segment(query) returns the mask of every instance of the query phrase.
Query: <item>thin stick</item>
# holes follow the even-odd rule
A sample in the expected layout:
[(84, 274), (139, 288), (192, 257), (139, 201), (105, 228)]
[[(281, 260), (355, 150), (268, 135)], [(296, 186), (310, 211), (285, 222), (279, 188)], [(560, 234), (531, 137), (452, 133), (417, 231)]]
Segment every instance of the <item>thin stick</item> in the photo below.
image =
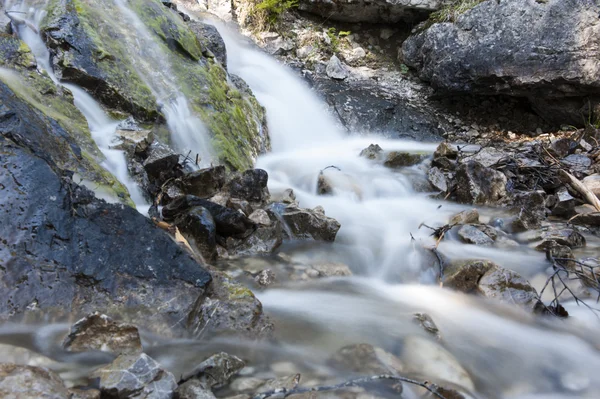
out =
[(307, 387), (302, 387), (290, 389), (284, 388), (276, 389), (255, 395), (252, 399), (264, 399), (276, 395), (285, 398), (291, 395), (300, 394), (310, 392), (318, 392), (336, 390), (348, 387), (359, 386), (371, 382), (381, 380), (388, 380), (404, 382), (422, 387), (440, 399), (447, 399), (431, 387), (427, 381), (421, 382), (403, 377), (389, 375), (385, 375), (357, 378), (335, 385), (322, 386), (309, 388)]
[(581, 181), (569, 173), (563, 170), (559, 170), (559, 176), (564, 179), (568, 181), (570, 185), (586, 199), (588, 203), (594, 206), (599, 213), (600, 211), (600, 202), (594, 193), (589, 190)]

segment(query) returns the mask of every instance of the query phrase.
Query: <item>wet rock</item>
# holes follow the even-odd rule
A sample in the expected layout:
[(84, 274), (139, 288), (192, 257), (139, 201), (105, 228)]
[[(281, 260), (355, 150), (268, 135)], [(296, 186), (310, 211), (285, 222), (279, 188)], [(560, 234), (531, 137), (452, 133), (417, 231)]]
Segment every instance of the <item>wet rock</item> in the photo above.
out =
[(330, 357), (328, 361), (329, 365), (338, 369), (367, 375), (390, 374), (394, 375), (401, 374), (404, 370), (404, 366), (401, 360), (380, 348), (367, 344), (356, 344), (343, 347)]
[(596, 174), (585, 177), (582, 181), (582, 182), (585, 186), (587, 188), (592, 192), (599, 198), (600, 198), (600, 175)]
[(289, 38), (283, 37), (280, 35), (275, 36), (275, 37), (264, 40), (264, 47), (265, 51), (272, 55), (282, 55), (294, 49), (295, 47), (294, 41)]
[(439, 144), (434, 153), (434, 159), (445, 157), (452, 160), (452, 159), (456, 159), (458, 155), (458, 150), (455, 146), (450, 144), (446, 142), (442, 142), (444, 143)]
[[(407, 0), (400, 0), (392, 2), (383, 0), (367, 1), (363, 0), (342, 2), (343, 1), (307, 0), (301, 0), (298, 6), (300, 10), (309, 12), (335, 21), (354, 22), (383, 23), (412, 22), (424, 20), (429, 13), (441, 6), (442, 2), (437, 0), (425, 0), (421, 1)], [(388, 33), (384, 31), (383, 36), (386, 38)]]
[(174, 223), (188, 242), (192, 248), (196, 249), (203, 257), (204, 259), (209, 261), (216, 258), (216, 238), (217, 230), (216, 225), (211, 213), (206, 209), (200, 206), (197, 206), (190, 209), (184, 214), (177, 218)]
[(341, 226), (335, 219), (328, 217), (321, 213), (313, 210), (299, 208), (292, 206), (287, 206), (282, 215), (285, 222), (289, 228), (291, 233), (295, 239), (307, 239), (327, 241), (333, 242)]
[(210, 287), (209, 291), (198, 298), (188, 316), (187, 323), (189, 329), (194, 337), (208, 337), (214, 334), (225, 334), (240, 335), (251, 339), (267, 337), (271, 335), (273, 327), (268, 318), (263, 314), (262, 305), (250, 290), (233, 281), (229, 277), (222, 273), (214, 271), (213, 276), (214, 282)]
[(4, 398), (27, 399), (37, 399), (41, 398), (54, 399), (69, 399), (71, 395), (61, 379), (53, 372), (42, 368), (30, 366), (25, 366), (4, 363), (6, 364), (0, 364), (0, 397)]
[(513, 271), (496, 266), (488, 270), (480, 279), (478, 285), (478, 290), (484, 297), (495, 299), (508, 304), (512, 304), (522, 306), (532, 310), (538, 302), (538, 295), (534, 288), (530, 285), (528, 281)]
[(363, 149), (360, 153), (359, 156), (364, 157), (368, 159), (374, 160), (379, 159), (380, 156), (383, 150), (382, 149), (378, 144), (370, 144), (367, 148)]
[(421, 376), (429, 376), (436, 381), (452, 383), (471, 391), (475, 389), (474, 384), (467, 371), (463, 368), (455, 357), (438, 343), (418, 336), (409, 336), (404, 340), (401, 358), (406, 365), (405, 372), (411, 372)]
[(317, 182), (317, 194), (320, 195), (332, 195), (333, 193), (333, 185), (331, 181), (325, 175), (323, 171), (322, 170), (319, 174)]
[(182, 399), (215, 399), (215, 397), (211, 390), (207, 388), (199, 381), (195, 379), (190, 379), (182, 384), (178, 387), (175, 393), (177, 398)]
[(273, 391), (274, 390), (289, 390), (293, 389), (297, 387), (300, 381), (301, 375), (299, 374), (294, 374), (292, 375), (268, 380), (263, 384), (261, 386), (257, 393)]
[(254, 279), (260, 286), (267, 287), (271, 285), (275, 282), (276, 278), (274, 273), (269, 269), (267, 269), (260, 271), (255, 277), (254, 275)]
[(532, 310), (537, 302), (538, 295), (534, 288), (530, 285), (528, 281), (515, 272), (501, 267), (489, 261), (471, 260), (469, 261), (452, 263), (446, 270), (446, 276), (444, 282), (445, 286), (467, 293), (477, 293), (483, 296), (501, 301), (510, 304), (515, 304)]
[(555, 156), (559, 158), (563, 158), (574, 152), (577, 147), (577, 142), (569, 138), (563, 138), (555, 140), (551, 143), (549, 151)]
[(340, 263), (330, 262), (325, 263), (320, 263), (312, 264), (310, 270), (316, 271), (315, 277), (336, 277), (351, 276), (352, 274), (351, 270), (347, 265)]
[(507, 157), (506, 152), (497, 149), (493, 147), (487, 147), (482, 149), (474, 155), (468, 157), (467, 159), (471, 161), (476, 161), (486, 167), (490, 167), (497, 164), (501, 160)]
[(566, 187), (562, 187), (555, 193), (556, 202), (552, 210), (552, 216), (559, 216), (569, 218), (573, 216), (575, 207), (581, 203), (581, 201), (573, 197), (569, 192)]
[(507, 195), (506, 188), (507, 179), (505, 175), (493, 169), (486, 167), (475, 161), (470, 161), (459, 166), (454, 179), (456, 190), (455, 192), (457, 200), (462, 203), (479, 204), (483, 205), (488, 204), (493, 204)]
[(230, 387), (233, 391), (238, 392), (251, 392), (253, 393), (258, 391), (258, 389), (266, 383), (266, 380), (260, 378), (250, 377), (242, 377), (236, 379), (232, 382)]
[(570, 247), (556, 243), (557, 242), (551, 241), (546, 247), (546, 258), (551, 262), (555, 261), (562, 265), (566, 267), (574, 267), (576, 264), (573, 262), (555, 259), (575, 259), (572, 251)]
[(513, 205), (518, 214), (511, 224), (512, 231), (517, 232), (533, 229), (540, 228), (542, 223), (546, 216), (545, 198), (546, 198), (544, 191), (534, 191), (530, 192), (518, 193), (513, 195)]
[(111, 397), (136, 397), (148, 399), (171, 398), (177, 386), (175, 378), (172, 374), (165, 370), (154, 360), (144, 353), (137, 355), (121, 355), (115, 359), (112, 363), (94, 372), (91, 377), (99, 378), (99, 386), (102, 394)]
[(573, 249), (583, 247), (587, 244), (585, 238), (576, 228), (557, 228), (553, 227), (546, 230), (540, 230), (532, 233), (528, 238), (533, 241), (537, 240), (541, 240), (541, 242), (536, 243), (536, 249), (543, 251), (545, 251), (550, 242), (555, 242), (561, 245), (565, 245)]
[(293, 190), (294, 189), (287, 189), (277, 196), (272, 198), (272, 201), (276, 203), (291, 204), (295, 205), (296, 206), (298, 205), (295, 194)]
[(573, 171), (583, 172), (587, 170), (591, 165), (592, 161), (587, 155), (579, 154), (571, 154), (561, 160), (561, 164)]
[(166, 221), (172, 221), (184, 215), (193, 208), (199, 206), (204, 208), (209, 211), (212, 216), (216, 226), (216, 231), (218, 235), (225, 237), (232, 236), (243, 235), (255, 230), (256, 226), (253, 222), (244, 215), (239, 212), (200, 198), (189, 195), (176, 198), (162, 209), (162, 215)]
[[(0, 314), (4, 320), (31, 311), (30, 305), (36, 303), (37, 310), (85, 314), (97, 311), (107, 314), (120, 314), (128, 309), (136, 309), (135, 314), (129, 316), (129, 322), (155, 330), (168, 324), (170, 334), (181, 332), (182, 326), (179, 322), (193, 301), (211, 280), (210, 274), (175, 243), (168, 234), (132, 208), (99, 200), (88, 190), (75, 184), (58, 169), (54, 163), (49, 163), (0, 135), (0, 184), (4, 189), (0, 199), (0, 236), (4, 243), (0, 247), (0, 263), (7, 266), (0, 287), (4, 295), (0, 303)], [(15, 234), (14, 226), (20, 226), (20, 234)], [(27, 130), (21, 130), (23, 137)]]
[(428, 157), (422, 154), (406, 153), (406, 152), (393, 151), (388, 153), (384, 162), (384, 166), (392, 168), (405, 167), (416, 165)]
[(479, 260), (468, 260), (470, 261), (454, 262), (449, 265), (448, 266), (445, 271), (444, 286), (450, 288), (463, 292), (468, 293), (472, 292), (476, 290), (480, 279), (487, 271), (497, 266), (495, 264), (489, 261)]
[(470, 244), (481, 245), (492, 245), (495, 241), (475, 226), (471, 225), (464, 225), (458, 229), (458, 234), (462, 241)]
[(123, 353), (134, 353), (142, 351), (142, 344), (138, 330), (134, 325), (121, 323), (116, 322), (108, 316), (96, 312), (78, 321), (72, 326), (69, 334), (65, 339), (62, 346), (69, 351), (79, 352), (96, 350), (110, 352), (118, 354)]
[[(596, 67), (582, 68), (581, 65), (595, 65), (600, 53), (598, 36), (585, 34), (600, 30), (596, 7), (576, 0), (556, 0), (523, 2), (519, 0), (485, 1), (460, 15), (453, 23), (434, 24), (427, 29), (412, 36), (403, 43), (402, 52), (404, 62), (417, 70), (419, 77), (443, 93), (502, 94), (528, 98), (538, 113), (551, 123), (582, 125), (581, 115), (590, 115), (590, 103), (594, 106), (600, 91), (596, 83), (600, 72)], [(538, 50), (543, 48), (553, 48), (551, 53)], [(524, 26), (528, 27), (527, 34), (523, 34)], [(575, 26), (570, 21), (579, 21)]]
[(247, 201), (243, 199), (235, 198), (228, 198), (226, 206), (229, 208), (234, 209), (240, 211), (245, 215), (248, 216), (253, 213), (253, 208), (251, 204)]
[(339, 59), (337, 56), (333, 55), (327, 64), (326, 71), (327, 76), (333, 79), (340, 80), (345, 80), (348, 76), (348, 71), (343, 63)]
[(182, 189), (188, 194), (196, 196), (200, 198), (209, 198), (217, 194), (224, 185), (226, 180), (226, 170), (224, 166), (220, 165), (215, 167), (207, 168), (192, 172), (187, 174), (181, 179), (182, 183)]
[(435, 189), (442, 192), (448, 192), (448, 181), (446, 176), (443, 171), (436, 167), (432, 167), (428, 172), (427, 177), (429, 182), (432, 186)]
[(414, 313), (414, 321), (424, 329), (428, 333), (434, 337), (438, 340), (441, 339), (441, 335), (437, 326), (433, 320), (428, 314), (424, 313)]
[(225, 43), (215, 26), (194, 20), (187, 23), (187, 25), (200, 41), (204, 48), (208, 49), (221, 64), (225, 67), (227, 66), (227, 55)]
[(479, 223), (479, 214), (476, 208), (470, 210), (462, 211), (452, 216), (449, 221), (449, 225), (463, 225), (468, 224)]
[(159, 142), (155, 141), (148, 147), (146, 158), (143, 163), (144, 168), (150, 178), (161, 183), (165, 181), (173, 175), (173, 171), (178, 167), (179, 156), (175, 153), (167, 146)]
[(448, 171), (455, 171), (457, 167), (457, 163), (454, 161), (446, 157), (438, 157), (440, 158), (433, 159), (431, 163), (432, 166), (435, 167)]
[(240, 175), (236, 176), (226, 184), (226, 189), (228, 190), (232, 197), (244, 199), (250, 202), (256, 202), (263, 203), (269, 200), (269, 192), (267, 187), (268, 177), (267, 172), (261, 169), (250, 169), (245, 171)]
[(577, 225), (600, 226), (600, 214), (595, 207), (585, 204), (586, 205), (576, 206), (575, 211), (576, 216), (571, 222)]
[(266, 210), (260, 209), (258, 209), (248, 216), (250, 220), (251, 220), (258, 225), (269, 226), (273, 224)]
[(206, 388), (217, 388), (222, 386), (227, 383), (232, 376), (236, 374), (245, 367), (245, 363), (237, 357), (224, 352), (220, 352), (211, 356), (207, 359), (203, 361), (190, 372), (182, 376), (183, 381), (194, 379), (199, 382)]
[(277, 218), (273, 217), (270, 220), (270, 225), (258, 225), (258, 228), (247, 236), (241, 239), (232, 237), (227, 237), (227, 249), (229, 256), (234, 257), (246, 256), (260, 254), (269, 254), (274, 252), (283, 243), (283, 231), (281, 223)]

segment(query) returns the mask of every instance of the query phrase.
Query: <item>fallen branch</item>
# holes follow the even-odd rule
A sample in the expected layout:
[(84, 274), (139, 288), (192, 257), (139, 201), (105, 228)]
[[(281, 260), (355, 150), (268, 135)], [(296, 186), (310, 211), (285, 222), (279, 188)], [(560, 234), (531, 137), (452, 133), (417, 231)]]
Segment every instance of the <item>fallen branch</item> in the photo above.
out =
[(569, 173), (563, 170), (559, 170), (559, 176), (563, 179), (567, 181), (570, 185), (586, 199), (588, 203), (594, 206), (596, 210), (600, 212), (600, 202), (594, 193), (589, 190), (581, 181)]
[(356, 378), (339, 384), (333, 385), (314, 387), (302, 387), (290, 389), (284, 388), (276, 389), (255, 395), (252, 399), (265, 399), (276, 395), (285, 398), (291, 395), (300, 394), (310, 392), (317, 392), (337, 390), (342, 388), (358, 386), (380, 380), (387, 380), (403, 382), (419, 386), (425, 389), (438, 398), (442, 399), (446, 399), (445, 397), (438, 393), (436, 389), (431, 387), (431, 386), (427, 381), (421, 382), (403, 377), (388, 375), (383, 374), (369, 377)]

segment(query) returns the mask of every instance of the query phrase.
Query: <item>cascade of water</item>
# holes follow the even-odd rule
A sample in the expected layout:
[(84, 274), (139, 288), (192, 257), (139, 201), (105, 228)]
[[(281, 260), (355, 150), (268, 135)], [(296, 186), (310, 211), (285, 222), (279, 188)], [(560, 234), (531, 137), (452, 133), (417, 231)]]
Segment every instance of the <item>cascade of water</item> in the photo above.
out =
[(188, 99), (180, 90), (181, 85), (186, 82), (178, 82), (170, 64), (168, 56), (156, 39), (136, 13), (130, 9), (123, 0), (113, 0), (126, 22), (127, 29), (133, 28), (133, 32), (123, 32), (121, 36), (128, 49), (139, 54), (132, 59), (138, 73), (155, 95), (165, 117), (172, 137), (174, 147), (183, 154), (190, 152), (199, 155), (202, 166), (209, 166), (215, 159), (207, 129), (199, 118), (191, 112)]
[[(50, 61), (50, 54), (38, 32), (34, 31), (32, 27), (38, 29), (41, 21), (45, 14), (45, 4), (38, 8), (30, 7), (23, 1), (17, 2), (7, 1), (5, 5), (6, 9), (23, 12), (30, 24), (19, 24), (18, 29), (19, 37), (29, 46), (36, 60), (39, 69), (45, 71), (55, 84), (64, 86), (73, 94), (75, 106), (81, 111), (88, 123), (92, 137), (105, 158), (101, 165), (114, 175), (128, 189), (130, 196), (136, 207), (141, 213), (145, 214), (149, 208), (148, 202), (135, 182), (129, 177), (126, 159), (123, 151), (110, 148), (119, 122), (111, 119), (96, 101), (86, 92), (75, 85), (60, 83), (53, 71)], [(119, 200), (108, 196), (103, 193), (96, 193), (108, 201), (115, 202)]]

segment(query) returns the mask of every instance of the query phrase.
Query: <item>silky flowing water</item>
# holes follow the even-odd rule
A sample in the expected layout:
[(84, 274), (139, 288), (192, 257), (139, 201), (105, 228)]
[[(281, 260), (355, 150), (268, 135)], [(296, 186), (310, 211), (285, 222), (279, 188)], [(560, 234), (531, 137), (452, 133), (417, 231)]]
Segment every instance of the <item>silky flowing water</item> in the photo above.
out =
[[(260, 371), (279, 361), (293, 362), (301, 373), (345, 379), (327, 367), (327, 358), (345, 344), (372, 343), (400, 356), (411, 376), (458, 385), (480, 398), (597, 398), (600, 391), (600, 323), (591, 311), (572, 303), (565, 304), (572, 316), (565, 320), (536, 318), (520, 309), (439, 288), (435, 280), (436, 271), (423, 267), (427, 252), (420, 249), (434, 245), (430, 230), (422, 225), (440, 226), (464, 206), (430, 199), (427, 193), (415, 192), (413, 182), (425, 175), (419, 166), (398, 173), (358, 156), (361, 150), (374, 142), (387, 150), (432, 153), (438, 143), (422, 143), (385, 139), (379, 136), (348, 135), (328, 112), (326, 105), (294, 73), (223, 25), (216, 24), (227, 45), (229, 72), (242, 76), (266, 110), (273, 151), (259, 158), (256, 166), (269, 172), (269, 189), (274, 196), (291, 187), (302, 207), (323, 206), (327, 215), (336, 218), (342, 225), (334, 244), (286, 243), (280, 251), (302, 263), (330, 261), (348, 264), (355, 276), (307, 282), (287, 282), (282, 286), (256, 293), (275, 325), (276, 343), (254, 344), (223, 339), (191, 341), (145, 335), (145, 351), (178, 375), (191, 366), (200, 354), (222, 350), (248, 358), (250, 367)], [(542, 254), (524, 246), (508, 249), (489, 248), (463, 244), (451, 237), (441, 242), (438, 250), (450, 259), (487, 258), (528, 278), (539, 276), (550, 266)], [(128, 178), (122, 153), (109, 149), (116, 122), (109, 119), (94, 100), (80, 88), (66, 85), (75, 95), (76, 104), (88, 119), (94, 138), (107, 158), (105, 166), (135, 193)], [(160, 79), (164, 87), (151, 86), (165, 101), (168, 124), (180, 148), (207, 148), (206, 140), (190, 133), (198, 130), (197, 119), (167, 77)], [(45, 47), (38, 35), (23, 26), (19, 33), (34, 51), (40, 67), (53, 76)], [(142, 43), (152, 50), (154, 38), (122, 0), (115, 0)], [(428, 313), (438, 326), (443, 340), (439, 344), (412, 321), (414, 312)], [(334, 192), (331, 196), (316, 196), (318, 174), (331, 164), (336, 166), (323, 172), (333, 182)], [(67, 325), (35, 329), (36, 338), (44, 341), (66, 329)], [(159, 50), (136, 54), (140, 69), (149, 68)], [(503, 212), (497, 210), (480, 209), (483, 222)], [(416, 391), (407, 386), (403, 397), (416, 397)], [(256, 262), (276, 262), (268, 258), (256, 258)], [(163, 69), (155, 71), (157, 76), (165, 75)], [(11, 336), (6, 328), (0, 336)]]

